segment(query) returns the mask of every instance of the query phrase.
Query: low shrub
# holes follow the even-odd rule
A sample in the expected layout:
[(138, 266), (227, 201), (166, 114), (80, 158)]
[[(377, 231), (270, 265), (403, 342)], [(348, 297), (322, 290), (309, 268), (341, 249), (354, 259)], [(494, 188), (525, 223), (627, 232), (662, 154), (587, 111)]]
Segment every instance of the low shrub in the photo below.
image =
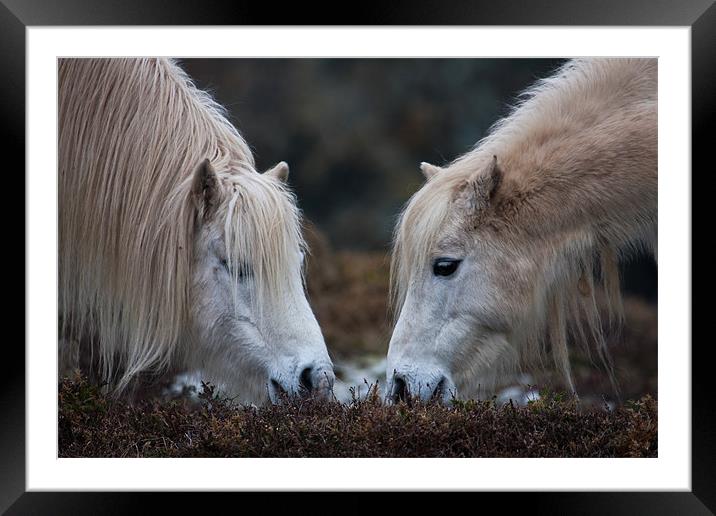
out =
[(314, 400), (286, 400), (283, 404), (258, 407), (239, 406), (217, 396), (211, 386), (205, 385), (197, 400), (182, 399), (170, 401), (148, 400), (132, 403), (106, 397), (99, 388), (78, 376), (62, 380), (59, 388), (59, 453), (61, 457), (657, 457), (657, 401), (648, 396), (612, 410), (585, 409), (576, 400), (549, 393), (521, 408), (511, 403), (499, 405), (493, 401), (456, 401), (447, 406), (434, 403), (404, 402), (386, 405), (376, 393), (347, 404)]

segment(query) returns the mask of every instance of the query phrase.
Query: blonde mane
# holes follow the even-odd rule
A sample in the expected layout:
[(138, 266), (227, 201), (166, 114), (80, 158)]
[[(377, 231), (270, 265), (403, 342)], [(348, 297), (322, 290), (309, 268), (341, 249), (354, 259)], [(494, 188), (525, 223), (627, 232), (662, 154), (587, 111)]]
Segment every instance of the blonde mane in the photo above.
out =
[[(520, 259), (535, 260), (538, 255), (552, 257), (541, 262), (541, 277), (535, 279), (533, 313), (514, 337), (521, 365), (542, 363), (548, 348), (572, 389), (567, 338), (569, 328), (582, 341), (594, 341), (605, 364), (611, 364), (602, 333), (603, 323), (598, 306), (595, 282), (601, 282), (612, 323), (622, 319), (618, 259), (642, 248), (656, 253), (656, 222), (657, 64), (655, 59), (579, 59), (570, 62), (522, 94), (519, 102), (472, 150), (435, 173), (409, 201), (396, 224), (391, 271), (391, 296), (395, 314), (399, 314), (412, 276), (427, 263), (452, 212), (451, 197), (470, 177), (495, 158), (504, 175), (494, 198), (479, 219), (480, 226), (493, 228), (505, 247), (529, 244), (520, 250)], [(638, 203), (624, 203), (630, 191), (642, 193)]]
[(120, 392), (142, 371), (160, 372), (185, 357), (190, 338), (187, 323), (190, 309), (188, 296), (197, 214), (191, 198), (192, 176), (207, 157), (216, 169), (226, 196), (218, 213), (224, 213), (227, 256), (234, 277), (238, 278), (243, 263), (249, 263), (260, 295), (273, 295), (285, 288), (288, 249), (303, 247), (298, 213), (292, 194), (276, 179), (257, 173), (250, 147), (227, 119), (224, 110), (206, 93), (198, 89), (174, 61), (163, 59), (60, 59), (59, 68), (59, 304), (61, 337), (92, 342), (91, 350), (98, 353), (100, 376)]

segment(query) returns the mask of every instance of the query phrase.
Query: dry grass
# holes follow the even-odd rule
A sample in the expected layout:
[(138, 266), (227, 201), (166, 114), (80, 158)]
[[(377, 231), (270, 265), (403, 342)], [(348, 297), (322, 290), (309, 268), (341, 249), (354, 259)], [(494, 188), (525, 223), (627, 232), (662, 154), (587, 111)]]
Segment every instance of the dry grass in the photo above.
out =
[(657, 402), (649, 397), (613, 410), (582, 410), (576, 401), (552, 394), (521, 408), (510, 404), (499, 406), (492, 401), (455, 402), (452, 406), (418, 403), (386, 405), (376, 396), (346, 404), (308, 400), (288, 400), (280, 405), (270, 405), (258, 408), (235, 406), (228, 400), (217, 398), (210, 387), (201, 394), (198, 403), (182, 400), (165, 403), (146, 401), (134, 405), (103, 396), (99, 389), (78, 376), (61, 382), (59, 394), (59, 448), (61, 457), (657, 457)]

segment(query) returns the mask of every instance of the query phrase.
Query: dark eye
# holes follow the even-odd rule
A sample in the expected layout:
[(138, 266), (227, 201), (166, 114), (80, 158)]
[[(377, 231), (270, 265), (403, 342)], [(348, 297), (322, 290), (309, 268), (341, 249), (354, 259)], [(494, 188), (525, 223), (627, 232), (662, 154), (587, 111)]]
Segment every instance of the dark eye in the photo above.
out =
[(461, 260), (446, 258), (439, 258), (434, 261), (433, 267), (433, 274), (436, 276), (449, 276), (453, 274), (457, 269), (461, 261)]
[(237, 266), (236, 265), (229, 267), (227, 259), (221, 259), (220, 262), (221, 264), (230, 275), (235, 274), (238, 279), (242, 280), (248, 277), (252, 276), (252, 271), (250, 267), (246, 264), (242, 263)]
[[(227, 259), (221, 259), (220, 262), (223, 268), (230, 274), (231, 274), (231, 272)], [(240, 268), (239, 271), (239, 276), (237, 277), (242, 278), (243, 276), (243, 272)]]

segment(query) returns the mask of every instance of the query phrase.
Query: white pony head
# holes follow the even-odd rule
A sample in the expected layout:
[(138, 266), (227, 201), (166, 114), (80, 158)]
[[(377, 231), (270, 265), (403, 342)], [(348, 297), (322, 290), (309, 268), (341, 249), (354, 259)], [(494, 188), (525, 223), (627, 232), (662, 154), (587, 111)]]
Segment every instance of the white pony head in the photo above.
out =
[(396, 228), (391, 274), (393, 300), (398, 316), (387, 356), (387, 380), (394, 396), (409, 395), (444, 399), (488, 394), (505, 369), (541, 365), (548, 352), (564, 377), (567, 388), (573, 390), (567, 344), (568, 329), (584, 343), (594, 342), (616, 388), (606, 348), (595, 293), (595, 275), (602, 281), (610, 317), (618, 323), (621, 316), (620, 289), (617, 262), (620, 255), (642, 249), (656, 251), (657, 206), (656, 131), (656, 61), (652, 59), (589, 59), (572, 61), (525, 93), (522, 103), (471, 151), (444, 168), (426, 164), (420, 166), (428, 181), (409, 201)]
[(283, 395), (329, 394), (334, 380), (333, 370), (320, 329), (306, 298), (302, 273), (305, 245), (301, 235), (299, 214), (292, 195), (284, 185), (288, 175), (288, 167), (283, 161), (263, 174), (247, 170), (217, 172), (207, 159), (198, 168), (192, 180), (191, 197), (197, 213), (194, 246), (193, 269), (190, 286), (190, 325), (196, 337), (195, 359), (190, 362), (200, 363), (207, 372), (229, 381), (227, 388), (248, 400), (260, 399), (266, 392), (274, 403)]
[(464, 395), (474, 388), (472, 381), (476, 375), (482, 376), (481, 384), (509, 348), (507, 336), (527, 307), (518, 300), (529, 299), (531, 263), (510, 250), (490, 226), (480, 223), (501, 180), (501, 172), (492, 158), (469, 178), (437, 171), (437, 167), (423, 164), (424, 173), (436, 176), (413, 197), (402, 217), (397, 232), (393, 261), (394, 293), (400, 312), (390, 343), (388, 357), (388, 383), (396, 397), (406, 393), (425, 399), (432, 397), (448, 399), (459, 392)]

